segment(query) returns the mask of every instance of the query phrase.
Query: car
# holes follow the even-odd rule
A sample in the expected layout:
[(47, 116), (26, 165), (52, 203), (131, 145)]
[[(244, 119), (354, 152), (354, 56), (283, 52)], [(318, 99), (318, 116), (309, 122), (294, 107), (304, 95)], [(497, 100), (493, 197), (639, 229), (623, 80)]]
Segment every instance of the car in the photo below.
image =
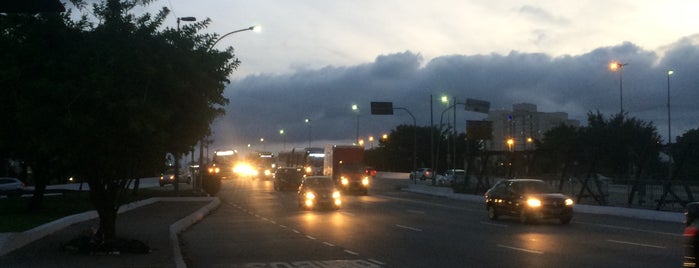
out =
[(436, 181), (438, 185), (445, 185), (452, 186), (455, 184), (464, 184), (466, 175), (464, 170), (462, 169), (450, 169), (444, 172), (444, 174), (436, 175)]
[(17, 197), (21, 196), (22, 192), (24, 191), (25, 183), (20, 180), (16, 178), (2, 177), (4, 178), (0, 178), (0, 193), (2, 193), (8, 196), (9, 197)]
[(303, 179), (298, 191), (298, 206), (305, 209), (326, 208), (339, 209), (342, 203), (340, 191), (336, 186), (332, 178), (328, 176), (311, 176)]
[(274, 174), (274, 179), (273, 183), (274, 185), (274, 189), (279, 191), (283, 190), (298, 189), (305, 175), (304, 169), (299, 167), (283, 167), (277, 169)]
[(518, 217), (520, 222), (525, 223), (534, 222), (545, 219), (558, 219), (563, 224), (568, 224), (571, 220), (573, 216), (573, 200), (565, 195), (554, 192), (544, 180), (532, 179), (507, 179), (497, 183), (485, 193), (485, 206), (488, 212), (488, 218), (492, 220), (496, 220), (501, 216), (509, 216)]
[(685, 253), (684, 256), (683, 267), (697, 267), (697, 256), (699, 256), (699, 222), (697, 222), (697, 217), (699, 217), (699, 202), (690, 202), (685, 207), (685, 229), (683, 234), (684, 238)]
[(369, 166), (368, 165), (365, 169), (366, 174), (371, 177), (374, 178), (376, 177), (377, 172), (376, 168)]
[(433, 175), (432, 169), (430, 168), (420, 168), (416, 170), (411, 172), (410, 175), (410, 180), (415, 180), (416, 178), (421, 180), (432, 179)]
[[(168, 184), (174, 184), (175, 180), (174, 171), (175, 170), (170, 168), (163, 172), (160, 176), (159, 185), (162, 187)], [(181, 172), (177, 178), (178, 182), (181, 183), (191, 184), (192, 179), (191, 177), (191, 173), (186, 172), (185, 174)]]

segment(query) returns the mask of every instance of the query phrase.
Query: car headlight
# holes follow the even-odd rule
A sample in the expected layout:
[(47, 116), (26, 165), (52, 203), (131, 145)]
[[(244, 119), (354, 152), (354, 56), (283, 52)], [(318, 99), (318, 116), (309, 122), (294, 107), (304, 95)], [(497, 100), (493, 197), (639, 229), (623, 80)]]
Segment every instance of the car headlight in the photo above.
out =
[(169, 176), (170, 180), (174, 180), (175, 178), (175, 176), (173, 175), (171, 175)]
[(347, 185), (349, 184), (349, 180), (347, 178), (343, 177), (341, 177), (341, 182), (343, 185)]
[(541, 205), (541, 201), (539, 199), (533, 198), (528, 198), (526, 202), (529, 207), (540, 207)]
[(573, 204), (574, 203), (572, 199), (568, 198), (566, 199), (565, 200), (565, 205), (568, 206), (572, 206)]
[(332, 196), (335, 200), (336, 199), (340, 198), (340, 192), (338, 191), (334, 191), (332, 194)]
[(308, 199), (315, 199), (315, 194), (312, 192), (306, 192), (305, 196), (307, 200)]
[(362, 185), (367, 186), (369, 185), (369, 179), (368, 177), (364, 177), (362, 180)]

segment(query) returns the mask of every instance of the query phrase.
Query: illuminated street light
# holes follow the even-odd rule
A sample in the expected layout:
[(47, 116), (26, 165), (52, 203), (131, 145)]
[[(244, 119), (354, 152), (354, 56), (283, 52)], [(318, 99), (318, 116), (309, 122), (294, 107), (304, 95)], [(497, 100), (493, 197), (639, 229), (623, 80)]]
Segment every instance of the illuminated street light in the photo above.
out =
[(510, 151), (513, 151), (514, 143), (515, 145), (515, 140), (512, 138), (508, 138), (506, 142)]
[(358, 105), (353, 103), (351, 107), (354, 112), (356, 112), (356, 136), (354, 141), (357, 142), (358, 142), (359, 138), (359, 112)]
[(308, 147), (310, 151), (311, 145), (311, 122), (309, 118), (305, 118), (304, 121), (308, 126)]
[(387, 141), (389, 137), (388, 134), (382, 134), (382, 140), (386, 141), (386, 139)]
[(620, 102), (620, 115), (623, 116), (623, 96), (622, 92), (623, 84), (623, 68), (629, 63), (621, 63), (617, 61), (612, 61), (614, 62), (611, 62), (609, 67), (611, 71), (618, 71), (619, 73), (619, 82)]
[(284, 129), (280, 129), (279, 132), (279, 133), (282, 137), (283, 141), (283, 148), (285, 151), (286, 147), (286, 138), (284, 134), (285, 134), (285, 133)]

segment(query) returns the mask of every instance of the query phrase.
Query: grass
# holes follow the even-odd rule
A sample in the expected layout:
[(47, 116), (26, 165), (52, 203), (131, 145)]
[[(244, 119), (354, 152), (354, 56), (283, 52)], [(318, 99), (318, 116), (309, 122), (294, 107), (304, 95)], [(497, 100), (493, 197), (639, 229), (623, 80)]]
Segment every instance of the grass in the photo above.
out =
[[(52, 221), (71, 215), (84, 212), (89, 211), (94, 209), (89, 199), (89, 192), (67, 191), (64, 195), (44, 196), (44, 198), (41, 209), (34, 211), (28, 211), (28, 207), (31, 197), (11, 198), (4, 198), (0, 199), (0, 233), (7, 232), (22, 232)], [(147, 188), (143, 189), (139, 189), (137, 196), (129, 195), (124, 203), (128, 203), (153, 197), (197, 196), (201, 195), (193, 193), (191, 190), (180, 190), (177, 194), (170, 188)]]

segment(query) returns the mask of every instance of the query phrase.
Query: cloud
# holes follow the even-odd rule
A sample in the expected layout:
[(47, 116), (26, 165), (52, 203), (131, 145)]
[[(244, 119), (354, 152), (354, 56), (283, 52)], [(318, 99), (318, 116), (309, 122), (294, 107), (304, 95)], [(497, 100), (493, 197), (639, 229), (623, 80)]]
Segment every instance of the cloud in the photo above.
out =
[[(538, 105), (539, 112), (566, 112), (573, 118), (585, 123), (587, 112), (598, 110), (606, 115), (619, 112), (619, 75), (608, 69), (609, 61), (616, 60), (628, 63), (623, 72), (623, 89), (624, 111), (643, 120), (654, 122), (662, 135), (667, 127), (666, 122), (667, 68), (675, 69), (671, 85), (673, 132), (678, 135), (691, 128), (697, 128), (699, 112), (694, 100), (699, 97), (699, 78), (689, 73), (699, 68), (699, 46), (687, 38), (667, 47), (662, 57), (658, 54), (627, 42), (614, 46), (602, 47), (580, 55), (555, 57), (540, 53), (524, 53), (513, 51), (507, 54), (471, 55), (446, 55), (432, 59), (423, 66), (420, 54), (409, 51), (378, 56), (373, 62), (352, 66), (329, 66), (313, 70), (306, 69), (284, 75), (260, 74), (233, 81), (228, 87), (225, 94), (230, 100), (225, 117), (218, 119), (214, 127), (216, 144), (244, 144), (257, 141), (261, 138), (278, 143), (283, 139), (290, 144), (306, 144), (310, 130), (314, 140), (354, 140), (358, 114), (360, 136), (373, 135), (389, 132), (398, 124), (412, 124), (412, 119), (402, 110), (391, 116), (370, 115), (369, 107), (370, 101), (392, 101), (395, 107), (404, 107), (416, 116), (418, 125), (430, 125), (430, 94), (434, 99), (434, 117), (437, 122), (445, 107), (437, 102), (440, 95), (455, 96), (459, 103), (471, 98), (489, 101), (492, 109), (511, 109), (512, 104), (526, 102)], [(463, 111), (459, 105), (457, 120), (480, 119), (485, 115)], [(351, 104), (359, 104), (359, 114), (352, 112)], [(278, 134), (278, 129), (286, 129), (284, 138)], [(311, 118), (311, 126), (303, 123), (304, 118)]]

